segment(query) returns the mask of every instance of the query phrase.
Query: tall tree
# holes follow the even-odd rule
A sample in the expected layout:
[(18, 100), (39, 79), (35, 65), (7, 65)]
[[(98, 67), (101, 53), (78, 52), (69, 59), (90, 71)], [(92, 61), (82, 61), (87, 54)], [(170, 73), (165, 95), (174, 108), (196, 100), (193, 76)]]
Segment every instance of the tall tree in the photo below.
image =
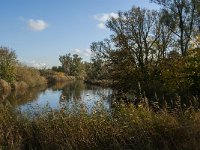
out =
[(180, 49), (182, 56), (186, 56), (192, 36), (195, 32), (195, 29), (198, 29), (199, 20), (199, 16), (198, 11), (200, 2), (198, 1), (200, 0), (150, 0), (162, 6), (163, 7), (162, 9), (165, 14), (165, 21), (164, 19), (165, 24), (169, 27), (176, 37), (178, 44), (180, 47)]
[[(164, 43), (166, 41), (161, 41), (161, 34), (164, 30), (161, 25), (159, 13), (157, 11), (144, 9), (133, 7), (131, 10), (123, 12), (118, 13), (119, 18), (111, 18), (107, 23), (107, 27), (114, 33), (111, 37), (112, 41), (114, 44), (116, 52), (111, 54), (114, 61), (115, 61), (114, 66), (117, 66), (115, 73), (120, 72), (116, 70), (124, 71), (119, 74), (123, 80), (124, 75), (128, 77), (126, 79), (130, 78), (130, 84), (133, 79), (133, 74), (137, 72), (137, 78), (138, 78), (145, 83), (144, 85), (148, 86), (149, 74), (149, 67), (155, 64), (155, 61), (159, 59), (158, 57), (161, 57), (161, 51), (166, 48), (167, 43)], [(165, 44), (165, 48), (158, 49), (158, 45), (162, 46), (160, 44)], [(166, 32), (163, 36), (168, 35)], [(118, 67), (121, 66), (121, 69)]]

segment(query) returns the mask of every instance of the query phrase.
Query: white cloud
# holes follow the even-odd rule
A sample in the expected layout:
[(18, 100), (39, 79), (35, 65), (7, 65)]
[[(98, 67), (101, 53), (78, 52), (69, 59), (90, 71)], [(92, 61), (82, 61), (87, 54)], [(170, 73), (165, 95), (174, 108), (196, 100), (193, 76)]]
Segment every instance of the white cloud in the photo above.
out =
[(89, 60), (92, 52), (91, 51), (90, 49), (86, 49), (82, 50), (78, 49), (73, 49), (69, 51), (73, 54), (77, 54), (85, 60)]
[(89, 56), (87, 57), (91, 56), (92, 53), (90, 49), (86, 49), (82, 52), (84, 52), (85, 56)]
[(46, 29), (49, 25), (43, 20), (37, 19), (39, 20), (29, 19), (28, 23), (28, 27), (32, 30), (35, 31), (42, 31)]
[(96, 15), (94, 15), (94, 19), (98, 21), (97, 27), (100, 29), (106, 29), (105, 22), (106, 24), (106, 20), (107, 22), (110, 18), (114, 17), (112, 18), (118, 18), (118, 14), (113, 12), (109, 13), (107, 13)]
[(94, 19), (100, 21), (100, 22), (104, 22), (104, 23), (112, 17), (114, 18), (118, 18), (118, 14), (116, 13), (112, 13), (114, 12), (110, 13), (106, 13), (97, 15), (94, 15)]
[(42, 62), (37, 62), (34, 60), (30, 61), (23, 61), (22, 64), (23, 64), (30, 67), (38, 68), (39, 69), (47, 67), (47, 64)]
[(76, 53), (79, 53), (82, 52), (78, 49), (77, 49), (72, 50)]
[(106, 27), (105, 23), (99, 23), (98, 25), (97, 23), (97, 27), (100, 29), (106, 29)]

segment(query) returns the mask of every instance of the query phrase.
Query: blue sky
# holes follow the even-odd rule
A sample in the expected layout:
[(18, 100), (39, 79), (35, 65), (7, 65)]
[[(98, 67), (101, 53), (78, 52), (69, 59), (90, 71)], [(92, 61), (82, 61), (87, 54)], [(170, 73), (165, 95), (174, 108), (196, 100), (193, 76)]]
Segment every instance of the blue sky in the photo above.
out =
[(111, 16), (116, 17), (116, 13), (120, 10), (124, 11), (130, 9), (133, 5), (152, 9), (156, 7), (155, 4), (149, 3), (149, 0), (0, 0), (1, 3), (0, 8), (0, 45), (12, 48), (16, 52), (19, 61), (37, 67), (45, 65), (47, 66), (60, 65), (59, 60), (59, 55), (63, 55), (67, 53), (77, 53), (86, 60), (89, 60), (90, 50), (89, 51), (90, 44), (94, 41), (100, 41), (109, 36), (111, 33), (104, 25), (105, 21)]

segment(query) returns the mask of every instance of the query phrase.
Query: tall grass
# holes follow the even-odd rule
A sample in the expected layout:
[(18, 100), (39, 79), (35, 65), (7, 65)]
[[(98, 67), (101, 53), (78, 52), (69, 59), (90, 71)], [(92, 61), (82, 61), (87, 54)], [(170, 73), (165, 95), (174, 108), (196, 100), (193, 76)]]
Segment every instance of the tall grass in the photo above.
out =
[(71, 108), (63, 106), (63, 108), (59, 110), (53, 110), (48, 107), (41, 109), (44, 113), (40, 115), (36, 114), (30, 118), (29, 116), (16, 110), (9, 105), (1, 106), (0, 113), (0, 145), (1, 149), (70, 149), (85, 149), (89, 150), (98, 149), (141, 149), (139, 150), (147, 149), (152, 150), (161, 149), (166, 150), (171, 149), (176, 150), (189, 150), (187, 149), (195, 150), (200, 149), (200, 112), (192, 109), (186, 111), (182, 114), (175, 114), (171, 115), (165, 112), (156, 113), (146, 108), (141, 107), (137, 109), (131, 105), (128, 106), (122, 105), (115, 107), (112, 111), (108, 111), (101, 105), (97, 105), (92, 112), (88, 113), (84, 106), (78, 105), (73, 105)]

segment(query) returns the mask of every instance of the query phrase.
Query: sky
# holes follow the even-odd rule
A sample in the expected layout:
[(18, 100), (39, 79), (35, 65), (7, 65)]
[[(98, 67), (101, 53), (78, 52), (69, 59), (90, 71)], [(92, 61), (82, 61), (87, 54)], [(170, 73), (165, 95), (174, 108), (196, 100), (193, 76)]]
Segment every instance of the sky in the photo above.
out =
[(59, 58), (60, 55), (64, 55), (68, 53), (77, 54), (82, 57), (85, 61), (89, 61), (90, 55), (90, 44), (95, 41), (100, 41), (105, 38), (109, 38), (109, 36), (112, 32), (105, 27), (105, 22), (111, 17), (117, 17), (117, 12), (129, 10), (133, 6), (139, 6), (145, 8), (154, 9), (158, 6), (149, 2), (149, 0), (0, 0), (0, 19), (1, 17), (0, 26), (0, 45), (7, 47), (15, 51), (20, 62), (27, 65), (37, 67), (51, 67), (60, 65)]

